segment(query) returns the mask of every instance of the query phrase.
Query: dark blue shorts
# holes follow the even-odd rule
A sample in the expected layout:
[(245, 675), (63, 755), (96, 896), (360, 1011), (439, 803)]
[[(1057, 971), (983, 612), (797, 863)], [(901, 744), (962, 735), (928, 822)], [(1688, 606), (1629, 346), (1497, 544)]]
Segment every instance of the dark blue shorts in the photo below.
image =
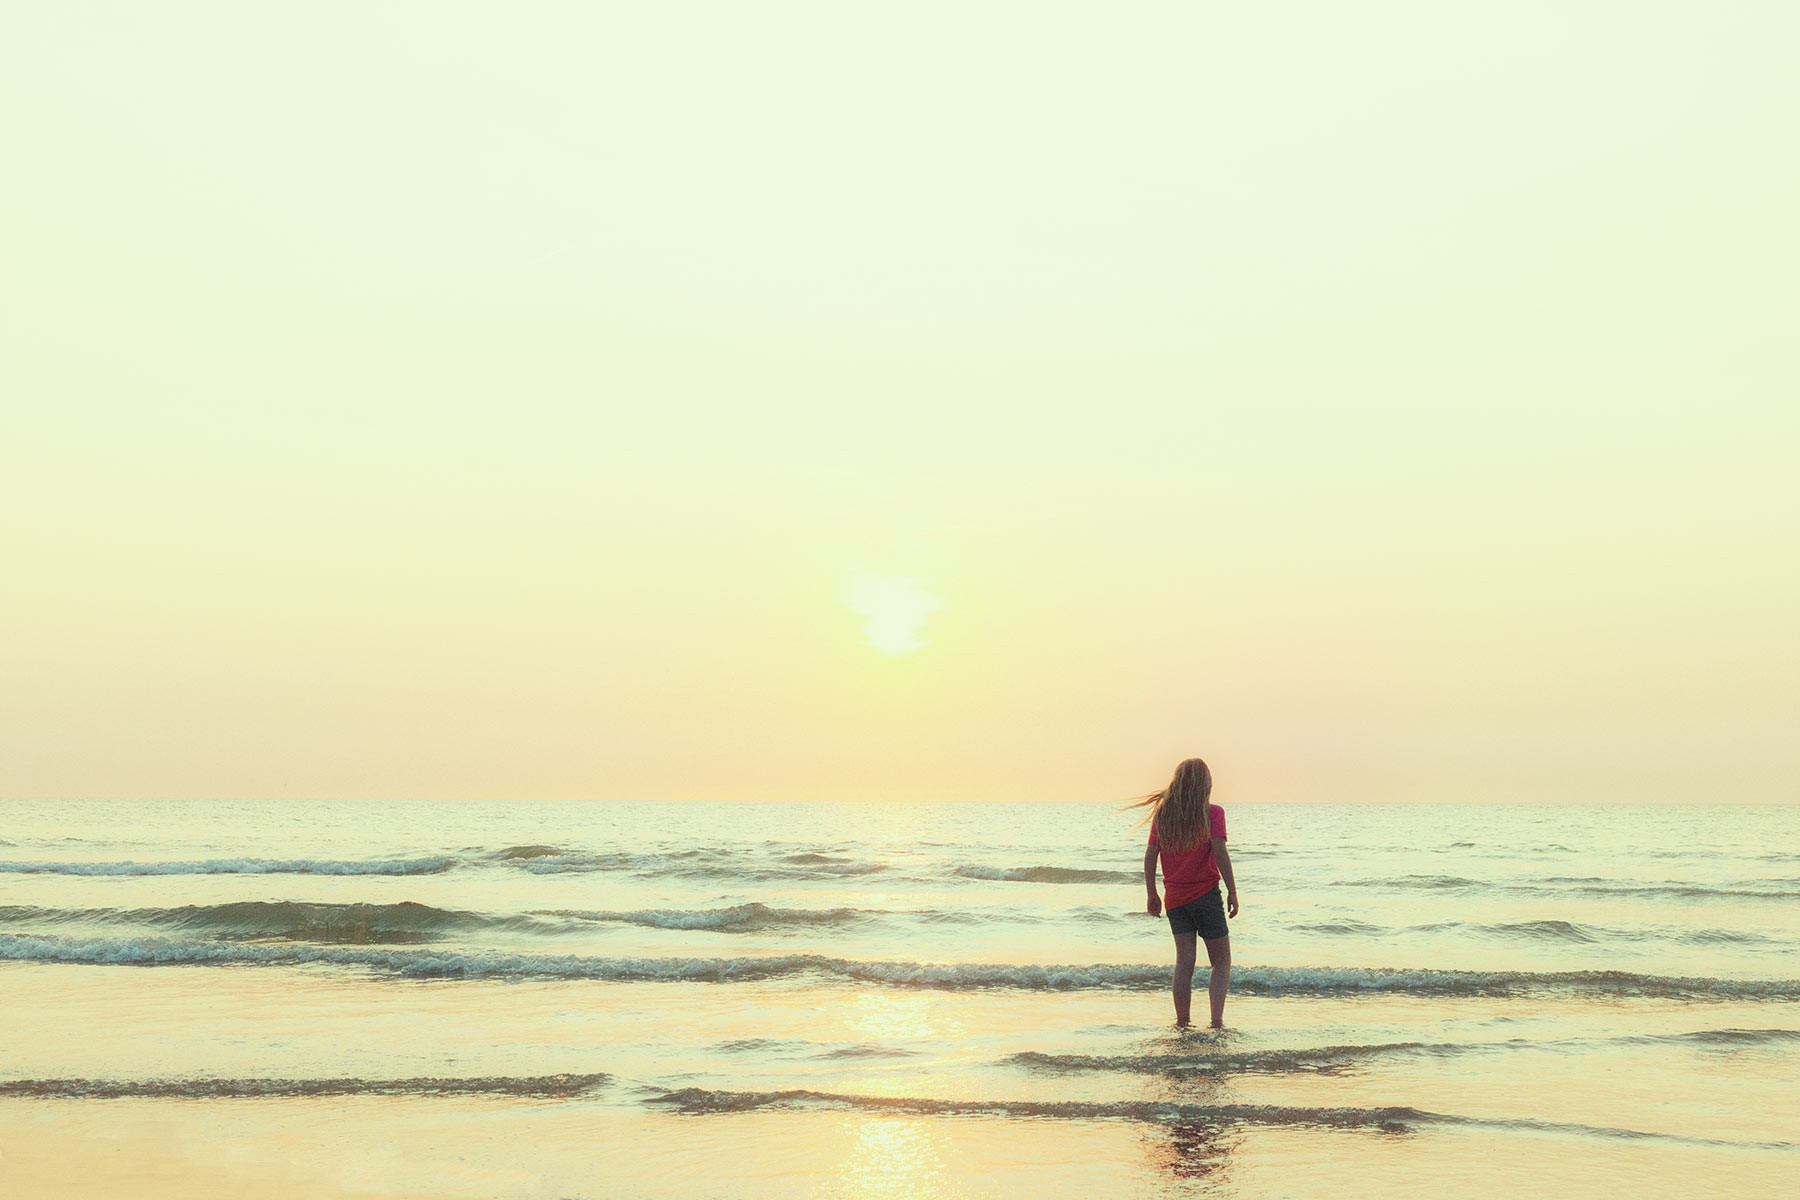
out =
[(1220, 887), (1216, 883), (1210, 890), (1182, 907), (1167, 910), (1167, 915), (1172, 931), (1177, 934), (1195, 932), (1204, 939), (1214, 939), (1227, 936), (1228, 928)]

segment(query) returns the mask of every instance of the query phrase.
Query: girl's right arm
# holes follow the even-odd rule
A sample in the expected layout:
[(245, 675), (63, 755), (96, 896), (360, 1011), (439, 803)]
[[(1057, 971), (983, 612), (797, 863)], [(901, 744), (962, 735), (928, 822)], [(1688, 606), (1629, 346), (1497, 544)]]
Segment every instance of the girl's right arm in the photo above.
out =
[(1147, 892), (1147, 911), (1149, 915), (1160, 916), (1162, 910), (1161, 901), (1156, 888), (1156, 871), (1159, 849), (1155, 845), (1147, 848), (1144, 860), (1144, 875)]

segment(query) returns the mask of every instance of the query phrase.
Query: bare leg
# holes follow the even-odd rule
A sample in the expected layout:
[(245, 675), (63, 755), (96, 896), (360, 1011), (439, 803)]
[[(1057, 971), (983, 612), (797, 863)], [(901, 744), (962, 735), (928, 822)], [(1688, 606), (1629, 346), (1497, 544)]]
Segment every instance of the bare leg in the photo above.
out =
[(1197, 958), (1197, 934), (1193, 932), (1175, 933), (1176, 961), (1173, 976), (1173, 1000), (1178, 1027), (1190, 1025), (1191, 993), (1192, 978)]
[(1211, 968), (1209, 987), (1212, 1028), (1223, 1028), (1223, 1012), (1229, 985), (1231, 961), (1229, 936), (1212, 939), (1204, 939)]

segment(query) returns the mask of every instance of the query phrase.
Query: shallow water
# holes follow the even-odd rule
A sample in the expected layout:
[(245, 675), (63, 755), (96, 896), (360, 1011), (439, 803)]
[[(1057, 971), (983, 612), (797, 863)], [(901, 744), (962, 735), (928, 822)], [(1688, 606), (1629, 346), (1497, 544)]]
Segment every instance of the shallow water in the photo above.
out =
[(1623, 1184), (1645, 1195), (1764, 1193), (1800, 1174), (1800, 971), (1800, 807), (1695, 808), (1262, 805), (1227, 806), (1243, 911), (1233, 925), (1234, 989), (1223, 1034), (1171, 1029), (1166, 925), (1143, 914), (1137, 818), (1103, 805), (809, 805), (61, 804), (0, 803), (0, 1150), (11, 1162), (47, 1135), (106, 1140), (147, 1128), (196, 1163), (307, 1164), (309, 1191), (509, 1196), (983, 1195), (1029, 1185), (1077, 1196), (1153, 1186), (1194, 1195), (1371, 1194), (1390, 1170), (1477, 1190), (1575, 1196)]

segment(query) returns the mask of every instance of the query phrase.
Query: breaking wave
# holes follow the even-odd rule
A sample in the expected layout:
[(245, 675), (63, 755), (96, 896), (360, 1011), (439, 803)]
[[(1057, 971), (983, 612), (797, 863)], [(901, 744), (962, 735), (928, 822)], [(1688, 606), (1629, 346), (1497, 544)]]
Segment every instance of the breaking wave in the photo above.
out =
[(1342, 919), (1312, 923), (1298, 923), (1291, 926), (1295, 931), (1336, 936), (1355, 936), (1366, 937), (1386, 935), (1391, 931), (1387, 928), (1351, 918)]
[(451, 869), (457, 860), (448, 856), (428, 856), (411, 859), (365, 860), (277, 860), (244, 858), (162, 862), (115, 861), (111, 862), (29, 862), (0, 860), (0, 872), (9, 873), (85, 875), (309, 874), (318, 875), (414, 875), (439, 873)]
[(1800, 1030), (1780, 1028), (1747, 1029), (1727, 1028), (1712, 1030), (1700, 1030), (1681, 1033), (1646, 1035), (1624, 1035), (1618, 1040), (1630, 1042), (1664, 1044), (1685, 1044), (1705, 1046), (1752, 1047), (1800, 1041)]
[(1413, 874), (1384, 879), (1380, 878), (1335, 881), (1334, 886), (1353, 887), (1418, 889), (1436, 890), (1481, 888), (1489, 885), (1481, 881), (1461, 876)]
[(885, 1046), (858, 1043), (837, 1048), (817, 1054), (818, 1058), (829, 1060), (858, 1060), (874, 1058), (895, 1058), (914, 1057), (919, 1052), (899, 1047)]
[(1414, 1041), (1241, 1051), (1123, 1055), (1055, 1054), (1027, 1050), (1001, 1059), (1002, 1064), (1047, 1073), (1105, 1072), (1180, 1076), (1196, 1074), (1339, 1074), (1372, 1059), (1398, 1056), (1447, 1057), (1469, 1054), (1539, 1050), (1575, 1050), (1587, 1047), (1638, 1045), (1716, 1047), (1746, 1049), (1800, 1041), (1800, 1030), (1776, 1028), (1754, 1029), (1725, 1028), (1662, 1034), (1633, 1034), (1547, 1040), (1516, 1038), (1500, 1041), (1448, 1042)]
[(1051, 866), (1039, 866), (1016, 868), (1003, 868), (979, 865), (958, 867), (953, 873), (961, 877), (982, 880), (1072, 884), (1128, 883), (1142, 880), (1142, 875), (1126, 871), (1082, 869)]
[(711, 849), (699, 849), (667, 853), (582, 853), (551, 846), (514, 847), (491, 857), (509, 866), (535, 874), (622, 872), (708, 877), (725, 873), (738, 880), (765, 880), (833, 876), (860, 876), (889, 870), (885, 864), (853, 861), (836, 856), (810, 854), (781, 856), (771, 865), (770, 860), (739, 860), (724, 852)]
[(1630, 928), (1594, 926), (1553, 919), (1508, 923), (1440, 922), (1421, 925), (1389, 927), (1349, 918), (1289, 925), (1295, 931), (1320, 935), (1369, 938), (1436, 933), (1466, 935), (1489, 940), (1518, 940), (1586, 945), (1619, 942), (1657, 941), (1704, 945), (1723, 943), (1750, 945), (1768, 944), (1775, 940), (1762, 933), (1713, 927), (1690, 927), (1653, 925)]
[(1399, 1042), (1393, 1043), (1192, 1054), (1101, 1055), (1061, 1054), (1026, 1051), (1006, 1057), (1004, 1064), (1040, 1071), (1059, 1073), (1100, 1072), (1171, 1075), (1204, 1074), (1251, 1074), (1340, 1073), (1367, 1059), (1400, 1054), (1453, 1054), (1472, 1047), (1451, 1043)]
[[(353, 946), (282, 945), (183, 941), (161, 938), (80, 938), (0, 933), (0, 960), (122, 965), (289, 965), (318, 963), (370, 968), (404, 977), (488, 979), (584, 979), (618, 981), (752, 982), (801, 976), (864, 983), (949, 990), (1016, 989), (1034, 991), (1105, 990), (1159, 990), (1168, 986), (1169, 968), (1166, 964), (1032, 965), (851, 960), (810, 954), (730, 958), (640, 958), (469, 952)], [(1614, 971), (1517, 972), (1394, 968), (1239, 966), (1232, 971), (1235, 990), (1251, 995), (1336, 995), (1379, 993), (1422, 995), (1511, 995), (1543, 988), (1604, 995), (1704, 1000), (1800, 1000), (1800, 980), (1739, 980), (1657, 976)]]
[(1552, 941), (1589, 944), (1602, 940), (1600, 936), (1586, 928), (1564, 920), (1548, 919), (1533, 921), (1491, 924), (1476, 926), (1475, 931), (1485, 936), (1540, 941)]
[(532, 844), (509, 847), (491, 854), (492, 859), (503, 861), (510, 861), (549, 857), (565, 857), (573, 853), (558, 847), (549, 845)]
[(398, 1079), (328, 1078), (284, 1079), (239, 1078), (97, 1079), (75, 1078), (0, 1081), (0, 1097), (105, 1099), (137, 1097), (210, 1099), (217, 1098), (275, 1098), (392, 1095), (419, 1096), (485, 1094), (551, 1098), (579, 1096), (605, 1086), (612, 1077), (604, 1073), (522, 1077), (414, 1078)]
[(1370, 878), (1334, 881), (1331, 886), (1363, 888), (1524, 892), (1541, 895), (1546, 893), (1606, 896), (1705, 899), (1720, 897), (1788, 901), (1800, 899), (1800, 891), (1784, 880), (1770, 881), (1782, 886), (1771, 889), (1713, 887), (1676, 881), (1661, 883), (1620, 883), (1593, 877), (1547, 877), (1535, 883), (1482, 880), (1459, 876), (1414, 874), (1385, 878)]
[(958, 1099), (833, 1093), (802, 1089), (761, 1092), (716, 1090), (691, 1087), (663, 1093), (646, 1101), (691, 1114), (738, 1113), (766, 1109), (842, 1109), (927, 1115), (996, 1115), (1010, 1117), (1087, 1120), (1114, 1119), (1158, 1123), (1198, 1123), (1225, 1126), (1306, 1126), (1406, 1134), (1427, 1126), (1456, 1126), (1522, 1130), (1593, 1137), (1664, 1141), (1744, 1148), (1792, 1150), (1800, 1147), (1790, 1142), (1747, 1142), (1623, 1128), (1516, 1118), (1489, 1118), (1434, 1112), (1408, 1106), (1340, 1107), (1240, 1104), (1205, 1105), (1150, 1101), (1044, 1101)]
[(1206, 1120), (1231, 1124), (1324, 1125), (1339, 1128), (1371, 1128), (1403, 1133), (1434, 1115), (1402, 1105), (1382, 1108), (1337, 1108), (1255, 1105), (1200, 1105), (1146, 1101), (1047, 1101), (963, 1099), (834, 1093), (803, 1089), (756, 1092), (687, 1087), (651, 1097), (647, 1102), (694, 1114), (737, 1113), (774, 1108), (834, 1108), (930, 1115), (988, 1114), (1032, 1118), (1100, 1119), (1115, 1118), (1148, 1121)]
[(1662, 885), (1625, 885), (1611, 884), (1568, 887), (1562, 890), (1588, 895), (1668, 897), (1708, 899), (1718, 897), (1789, 901), (1800, 900), (1800, 889), (1789, 887), (1784, 890), (1767, 890), (1736, 888), (1717, 888), (1685, 884), (1670, 883)]
[(319, 942), (404, 943), (428, 941), (447, 934), (475, 930), (504, 929), (525, 932), (555, 932), (561, 927), (526, 916), (502, 916), (439, 908), (414, 902), (376, 904), (275, 901), (241, 901), (210, 905), (128, 909), (58, 909), (23, 906), (0, 907), (0, 922), (55, 924), (86, 923), (135, 925), (209, 932), (215, 936), (243, 938), (276, 937)]
[(845, 926), (866, 920), (875, 914), (865, 910), (846, 908), (819, 910), (778, 908), (753, 902), (724, 908), (617, 911), (575, 910), (533, 910), (538, 915), (553, 916), (593, 923), (615, 923), (674, 930), (708, 930), (724, 932), (754, 932), (797, 927)]

